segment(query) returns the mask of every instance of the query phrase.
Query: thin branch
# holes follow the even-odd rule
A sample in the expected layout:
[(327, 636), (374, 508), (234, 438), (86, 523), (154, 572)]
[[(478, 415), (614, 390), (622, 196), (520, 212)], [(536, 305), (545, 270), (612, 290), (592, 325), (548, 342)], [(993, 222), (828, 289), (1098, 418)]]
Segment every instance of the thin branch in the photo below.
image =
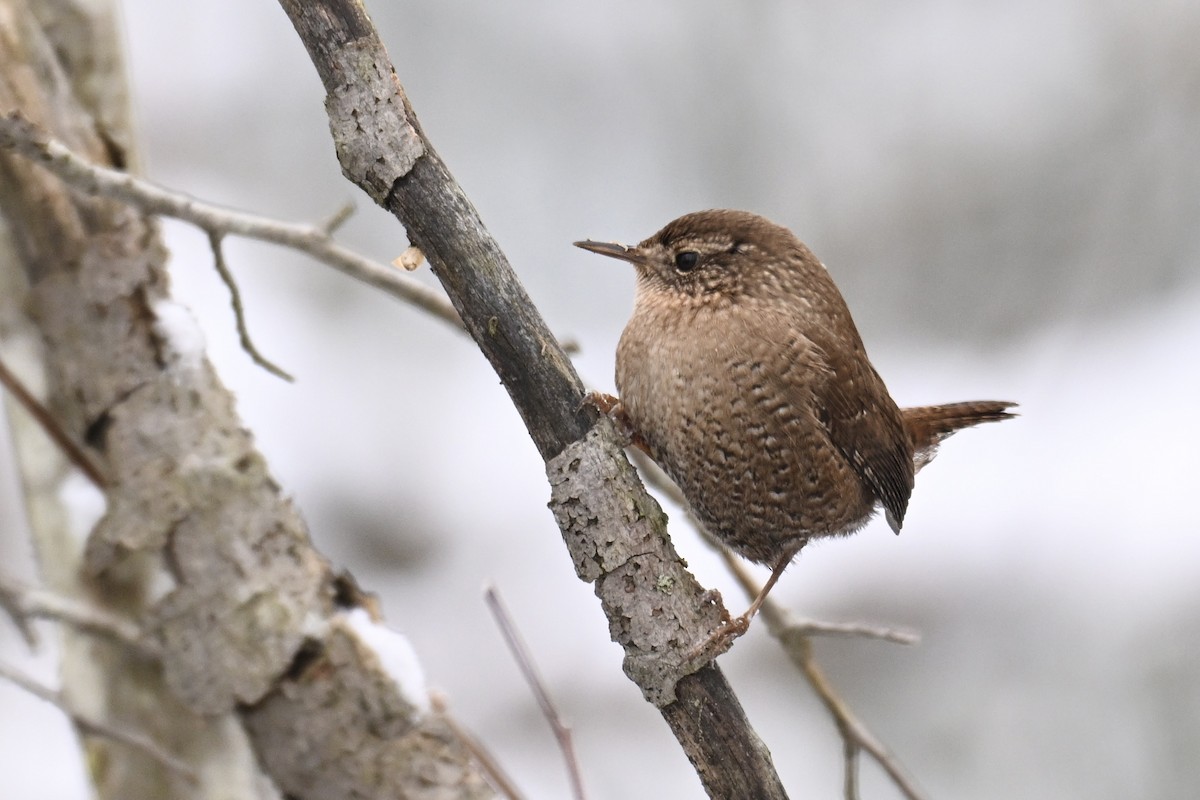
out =
[(206, 231), (260, 240), (299, 250), (349, 276), (380, 289), (425, 311), (460, 330), (463, 324), (452, 304), (437, 291), (389, 266), (373, 261), (332, 241), (329, 235), (346, 217), (345, 207), (318, 225), (294, 224), (207, 203), (122, 172), (93, 164), (30, 122), (18, 111), (0, 117), (0, 146), (35, 161), (74, 188), (87, 194), (116, 198), (147, 213), (180, 219)]
[(208, 236), (216, 270), (230, 292), (232, 309), (234, 313), (241, 346), (259, 366), (271, 373), (289, 382), (294, 382), (293, 376), (263, 356), (251, 339), (245, 319), (245, 312), (238, 287), (225, 259), (222, 244), (223, 234), (209, 229)]
[(317, 230), (321, 231), (326, 236), (331, 236), (352, 216), (356, 209), (355, 204), (351, 201), (347, 201), (345, 204), (334, 212), (327, 218), (316, 225)]
[[(917, 644), (920, 638), (917, 632), (905, 629), (888, 627), (869, 623), (842, 623), (800, 619), (776, 605), (776, 614), (787, 621), (778, 631), (772, 630), (772, 634), (781, 640), (798, 636), (820, 636), (870, 638), (906, 645)], [(746, 592), (757, 585), (743, 561), (726, 548), (721, 548), (720, 553), (728, 569)], [(752, 593), (750, 597), (758, 596)]]
[(797, 620), (792, 623), (794, 632), (803, 635), (832, 637), (876, 639), (904, 645), (913, 645), (920, 642), (920, 633), (902, 628), (893, 628), (867, 623), (843, 623), (814, 620)]
[(843, 791), (845, 800), (858, 800), (860, 796), (858, 786), (858, 757), (860, 749), (851, 736), (847, 735), (846, 731), (839, 724), (839, 730), (843, 739), (843, 754), (845, 766)]
[(578, 800), (586, 800), (580, 767), (574, 747), (571, 729), (563, 720), (551, 697), (513, 620), (494, 586), (488, 585), (485, 589), (485, 599), (498, 625), (508, 647), (533, 693), (556, 738), (565, 760), (572, 788), (572, 796)]
[[(883, 769), (908, 800), (927, 800), (892, 752), (856, 717), (825, 676), (817, 664), (812, 651), (812, 641), (804, 624), (797, 621), (787, 609), (768, 597), (760, 608), (759, 615), (765, 622), (772, 636), (779, 640), (789, 658), (800, 670), (832, 717), (843, 739), (845, 759), (845, 789), (848, 800), (857, 799), (857, 755), (860, 750), (867, 752)], [(756, 597), (760, 588), (747, 570), (735, 560), (731, 560), (731, 569), (748, 597)], [(881, 638), (895, 639), (892, 635)]]
[(31, 650), (37, 648), (39, 642), (36, 631), (32, 625), (31, 616), (21, 602), (22, 598), (17, 592), (7, 587), (0, 581), (0, 606), (9, 616), (19, 631), (26, 644)]
[(444, 723), (479, 765), (495, 789), (511, 800), (524, 800), (523, 795), (495, 758), (476, 738), (460, 725), (450, 714), (445, 696), (438, 692), (430, 691), (430, 706), (441, 718)]
[(148, 656), (155, 656), (156, 652), (143, 636), (140, 628), (133, 622), (101, 609), (43, 589), (23, 586), (0, 575), (0, 603), (21, 626), (33, 619), (48, 619), (69, 625), (79, 631), (108, 638)]
[(27, 390), (22, 382), (8, 368), (0, 358), (0, 383), (33, 418), (54, 443), (67, 457), (94, 485), (103, 490), (108, 489), (108, 480), (91, 458), (74, 440), (65, 430), (54, 416)]
[[(855, 787), (857, 782), (856, 769), (857, 754), (861, 750), (869, 754), (881, 767), (905, 797), (911, 800), (928, 800), (926, 796), (907, 773), (897, 758), (852, 712), (829, 682), (813, 658), (811, 650), (811, 639), (802, 639), (802, 645), (796, 649), (804, 651), (800, 666), (806, 678), (835, 720), (845, 743), (846, 787)], [(857, 795), (847, 795), (849, 800)]]
[(198, 776), (195, 770), (151, 740), (139, 734), (118, 729), (107, 724), (88, 717), (73, 707), (60, 692), (54, 691), (0, 663), (0, 678), (10, 682), (31, 694), (55, 706), (68, 716), (82, 734), (102, 737), (123, 744), (136, 750), (193, 784), (198, 783)]

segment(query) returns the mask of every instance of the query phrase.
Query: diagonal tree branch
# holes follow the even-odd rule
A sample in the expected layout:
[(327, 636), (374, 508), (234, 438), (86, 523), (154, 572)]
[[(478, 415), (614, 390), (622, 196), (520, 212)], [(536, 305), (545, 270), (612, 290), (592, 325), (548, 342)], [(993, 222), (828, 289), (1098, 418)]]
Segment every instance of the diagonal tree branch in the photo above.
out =
[(771, 798), (786, 797), (765, 746), (754, 732), (720, 670), (714, 664), (691, 663), (682, 655), (726, 614), (684, 568), (665, 535), (665, 518), (637, 479), (607, 423), (599, 423), (597, 411), (583, 403), (583, 385), (473, 207), (423, 133), (374, 26), (357, 0), (281, 0), (324, 84), (333, 140), (344, 174), (402, 222), (412, 242), (425, 254), (474, 339), (499, 375), (546, 464), (554, 493), (551, 504), (581, 579), (594, 582), (609, 619), (612, 637), (626, 648), (625, 671), (660, 709), (711, 796)]

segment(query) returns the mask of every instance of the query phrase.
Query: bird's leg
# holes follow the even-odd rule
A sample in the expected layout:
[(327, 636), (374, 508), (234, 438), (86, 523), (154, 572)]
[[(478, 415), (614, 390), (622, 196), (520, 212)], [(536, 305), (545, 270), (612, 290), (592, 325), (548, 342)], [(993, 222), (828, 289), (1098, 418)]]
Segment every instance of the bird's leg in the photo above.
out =
[(760, 609), (768, 594), (799, 551), (803, 547), (803, 543), (787, 550), (774, 566), (770, 575), (747, 610), (741, 615), (730, 620), (728, 624), (720, 628), (690, 651), (689, 656), (696, 657), (709, 651), (718, 654), (728, 648), (729, 643), (747, 632), (751, 620)]
[(592, 405), (601, 413), (609, 418), (621, 439), (623, 446), (635, 446), (650, 456), (648, 447), (644, 439), (637, 433), (627, 415), (621, 400), (617, 397), (598, 391), (591, 391), (584, 396), (583, 405)]
[(749, 622), (760, 609), (768, 594), (801, 548), (797, 547), (787, 551), (774, 566), (768, 579), (758, 593), (745, 613), (738, 618), (744, 628), (748, 628)]

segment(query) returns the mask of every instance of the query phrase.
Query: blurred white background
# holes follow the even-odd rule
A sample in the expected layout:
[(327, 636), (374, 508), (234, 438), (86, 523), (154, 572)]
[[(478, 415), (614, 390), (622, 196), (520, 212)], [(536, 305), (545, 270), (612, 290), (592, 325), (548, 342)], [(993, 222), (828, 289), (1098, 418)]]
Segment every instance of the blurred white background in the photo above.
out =
[[(578, 367), (591, 386), (611, 391), (613, 350), (632, 303), (633, 272), (570, 247), (579, 237), (638, 241), (681, 213), (708, 207), (750, 208), (794, 229), (828, 266), (849, 301), (876, 365), (901, 405), (992, 398), (1020, 401), (1020, 420), (959, 434), (920, 477), (901, 538), (877, 520), (854, 538), (810, 547), (772, 595), (805, 615), (915, 626), (924, 638), (914, 649), (872, 642), (819, 641), (818, 655), (849, 702), (935, 798), (1177, 798), (1200, 785), (1200, 531), (1193, 506), (1200, 469), (1200, 48), (1200, 5), (1186, 2), (818, 3), (685, 1), (592, 3), (565, 0), (368, 2), (424, 127), (500, 242), (554, 331), (579, 343)], [(593, 798), (701, 797), (699, 783), (661, 720), (620, 672), (620, 655), (589, 586), (577, 581), (549, 512), (542, 465), (502, 387), (471, 341), (417, 312), (291, 252), (234, 241), (227, 247), (259, 348), (299, 378), (290, 386), (255, 368), (242, 351), (202, 233), (165, 222), (178, 298), (198, 314), (217, 365), (278, 477), (304, 511), (319, 548), (382, 597), (389, 624), (411, 636), (430, 680), (533, 798), (567, 795), (559, 752), (480, 598), (485, 580), (497, 583), (573, 729)], [(403, 229), (339, 176), (315, 72), (282, 11), (272, 2), (124, 0), (145, 175), (199, 197), (284, 218), (316, 221), (352, 198), (360, 207), (340, 238), (383, 262), (407, 246)], [(759, 624), (721, 662), (795, 798), (840, 793), (841, 745), (834, 726)], [(0, 685), (0, 760), (10, 798), (84, 798), (79, 755), (57, 711)], [(672, 536), (702, 582), (719, 587), (735, 611), (745, 602), (675, 508)], [(0, 526), (4, 571), (33, 574), (19, 513)], [(0, 622), (0, 657), (54, 680), (52, 652), (31, 661), (8, 621)], [(10, 453), (0, 449), (0, 503), (11, 512), (18, 501)], [(898, 796), (877, 769), (863, 761), (864, 797)]]

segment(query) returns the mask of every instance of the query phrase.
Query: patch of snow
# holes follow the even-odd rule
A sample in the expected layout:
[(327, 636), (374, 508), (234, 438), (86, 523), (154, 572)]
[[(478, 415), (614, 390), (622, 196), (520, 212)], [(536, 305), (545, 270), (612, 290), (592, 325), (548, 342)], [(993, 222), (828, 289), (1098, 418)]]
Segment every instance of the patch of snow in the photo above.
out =
[(343, 614), (349, 628), (355, 632), (363, 642), (375, 652), (385, 673), (391, 677), (406, 700), (423, 713), (429, 712), (429, 700), (424, 674), (414, 649), (408, 638), (373, 620), (365, 609), (357, 608)]

